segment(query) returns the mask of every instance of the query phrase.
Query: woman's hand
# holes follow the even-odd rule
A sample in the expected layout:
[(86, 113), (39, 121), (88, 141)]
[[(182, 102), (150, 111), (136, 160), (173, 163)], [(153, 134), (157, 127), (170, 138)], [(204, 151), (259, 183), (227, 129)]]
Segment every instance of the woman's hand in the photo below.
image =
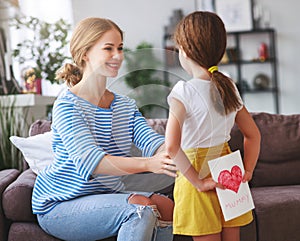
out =
[(176, 173), (177, 169), (174, 163), (174, 162), (168, 155), (165, 151), (160, 151), (162, 152), (159, 152), (147, 160), (147, 167), (148, 171), (159, 174), (164, 174), (168, 175), (172, 177), (176, 177), (177, 176)]

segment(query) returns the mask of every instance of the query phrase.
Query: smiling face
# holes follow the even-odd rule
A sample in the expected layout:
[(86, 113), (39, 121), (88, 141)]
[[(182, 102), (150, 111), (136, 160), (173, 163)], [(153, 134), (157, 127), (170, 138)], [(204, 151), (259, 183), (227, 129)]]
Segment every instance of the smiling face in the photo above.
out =
[(110, 77), (116, 77), (120, 68), (122, 62), (124, 58), (123, 51), (123, 42), (122, 37), (119, 31), (113, 28), (105, 33), (103, 35), (87, 52), (84, 58), (86, 65), (85, 71), (88, 71), (95, 74), (99, 74), (103, 76)]

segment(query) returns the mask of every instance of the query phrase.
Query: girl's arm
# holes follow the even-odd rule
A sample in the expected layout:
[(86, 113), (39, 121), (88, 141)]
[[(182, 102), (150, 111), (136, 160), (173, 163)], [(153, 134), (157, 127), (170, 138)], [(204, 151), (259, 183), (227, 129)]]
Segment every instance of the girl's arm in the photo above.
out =
[(185, 177), (200, 191), (207, 191), (218, 187), (222, 188), (222, 186), (217, 183), (210, 178), (200, 180), (198, 173), (191, 164), (189, 160), (181, 148), (181, 133), (186, 113), (185, 106), (178, 100), (173, 97), (170, 101), (170, 106), (169, 117), (166, 129), (166, 137), (165, 144), (167, 152), (174, 161), (176, 166)]
[(243, 182), (248, 181), (250, 181), (252, 177), (253, 171), (256, 165), (260, 150), (260, 145), (261, 137), (260, 132), (258, 128), (253, 119), (245, 107), (244, 107), (237, 113), (235, 121), (237, 125), (242, 133), (244, 137), (244, 159), (245, 173), (243, 178)]

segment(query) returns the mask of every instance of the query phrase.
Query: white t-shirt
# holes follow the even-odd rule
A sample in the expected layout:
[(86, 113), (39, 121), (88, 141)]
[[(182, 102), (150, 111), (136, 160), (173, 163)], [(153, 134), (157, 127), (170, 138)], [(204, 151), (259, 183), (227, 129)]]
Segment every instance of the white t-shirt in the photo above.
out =
[[(173, 88), (168, 97), (168, 103), (170, 104), (171, 98), (175, 98), (181, 102), (182, 102), (186, 110), (186, 116), (182, 130), (182, 141), (181, 146), (183, 150), (191, 148), (205, 148), (222, 144), (230, 140), (230, 133), (235, 121), (235, 117), (238, 110), (227, 115), (220, 115), (215, 109), (210, 93), (211, 84), (213, 82), (199, 79), (192, 79), (189, 81), (179, 81)], [(240, 103), (242, 103), (239, 93)]]

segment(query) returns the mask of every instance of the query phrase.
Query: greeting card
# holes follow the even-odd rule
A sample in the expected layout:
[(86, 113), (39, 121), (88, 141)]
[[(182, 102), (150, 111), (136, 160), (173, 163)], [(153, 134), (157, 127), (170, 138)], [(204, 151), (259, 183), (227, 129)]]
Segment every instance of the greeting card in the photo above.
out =
[(244, 168), (241, 156), (239, 150), (229, 154), (209, 161), (208, 163), (211, 173), (213, 179), (217, 182), (221, 183), (227, 189), (223, 190), (218, 188), (216, 190), (219, 200), (225, 221), (232, 219), (241, 215), (253, 209), (254, 209), (254, 205), (248, 182), (243, 183), (242, 178), (244, 174)]

